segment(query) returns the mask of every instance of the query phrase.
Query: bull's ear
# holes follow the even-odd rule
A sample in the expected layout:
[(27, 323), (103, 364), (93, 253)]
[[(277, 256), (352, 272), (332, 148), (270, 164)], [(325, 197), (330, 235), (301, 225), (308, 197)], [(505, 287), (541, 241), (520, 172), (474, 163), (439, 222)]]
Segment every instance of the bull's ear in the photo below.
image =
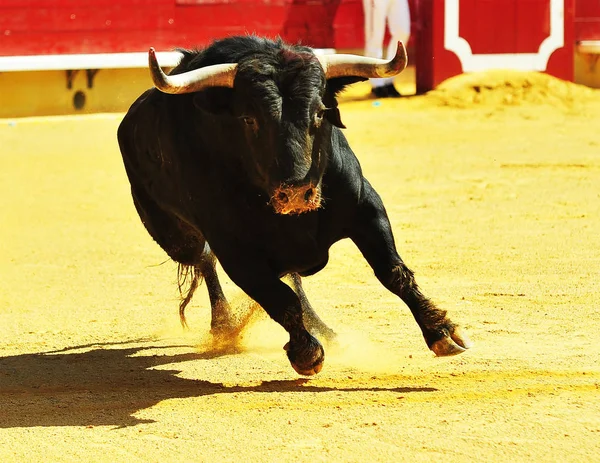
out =
[(195, 93), (193, 101), (195, 107), (204, 111), (214, 114), (232, 114), (233, 105), (232, 104), (233, 90), (229, 88), (219, 87), (214, 87)]
[(335, 105), (334, 107), (330, 107), (326, 110), (325, 114), (325, 118), (332, 124), (340, 128), (346, 128), (346, 127), (341, 120), (341, 116), (339, 110), (337, 106), (337, 101), (335, 101)]
[(366, 78), (353, 76), (340, 77), (329, 79), (327, 82), (326, 91), (323, 102), (328, 109), (325, 114), (326, 119), (332, 124), (340, 128), (346, 128), (344, 124), (342, 123), (337, 101), (336, 97), (345, 89), (345, 87), (354, 83), (366, 80)]

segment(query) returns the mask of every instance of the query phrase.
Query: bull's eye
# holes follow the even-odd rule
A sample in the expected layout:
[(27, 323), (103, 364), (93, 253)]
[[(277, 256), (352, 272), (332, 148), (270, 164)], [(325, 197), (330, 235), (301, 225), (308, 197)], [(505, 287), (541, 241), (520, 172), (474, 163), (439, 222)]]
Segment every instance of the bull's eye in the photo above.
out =
[(256, 125), (256, 120), (254, 117), (248, 116), (243, 116), (242, 119), (246, 125), (252, 127)]
[(321, 124), (323, 120), (325, 114), (325, 110), (323, 108), (315, 113), (314, 120), (314, 125), (318, 128)]

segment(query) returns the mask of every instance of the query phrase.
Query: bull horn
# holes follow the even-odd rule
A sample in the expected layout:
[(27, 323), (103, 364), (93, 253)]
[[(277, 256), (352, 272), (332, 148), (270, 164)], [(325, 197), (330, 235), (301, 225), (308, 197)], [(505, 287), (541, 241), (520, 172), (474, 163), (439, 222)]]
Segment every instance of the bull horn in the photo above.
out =
[(213, 65), (174, 75), (166, 75), (159, 66), (154, 48), (150, 48), (149, 53), (149, 66), (154, 84), (157, 89), (165, 93), (172, 94), (179, 94), (195, 92), (208, 87), (227, 87), (232, 88), (237, 69), (237, 64), (233, 63)]
[(325, 72), (326, 78), (349, 76), (356, 76), (370, 78), (374, 78), (391, 77), (397, 75), (405, 69), (408, 61), (405, 47), (403, 43), (399, 41), (396, 53), (393, 59), (389, 60), (380, 59), (356, 55), (344, 54), (320, 55), (318, 58)]

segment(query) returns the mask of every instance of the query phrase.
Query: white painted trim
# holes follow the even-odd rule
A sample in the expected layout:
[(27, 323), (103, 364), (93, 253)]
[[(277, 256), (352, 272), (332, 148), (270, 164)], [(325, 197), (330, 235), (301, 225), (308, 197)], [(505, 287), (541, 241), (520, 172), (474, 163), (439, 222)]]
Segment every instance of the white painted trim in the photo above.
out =
[(550, 35), (541, 43), (537, 53), (525, 53), (519, 54), (515, 53), (501, 54), (473, 54), (470, 44), (463, 38), (459, 36), (459, 0), (445, 0), (444, 37), (444, 48), (457, 54), (462, 66), (463, 72), (481, 71), (491, 69), (507, 69), (545, 71), (550, 57), (554, 51), (564, 46), (564, 0), (550, 0)]
[[(138, 53), (119, 53), (85, 54), (47, 55), (23, 56), (0, 56), (0, 72), (35, 71), (66, 70), (97, 69), (122, 68), (148, 68), (148, 54), (143, 52)], [(178, 52), (158, 52), (157, 57), (160, 64), (165, 67), (175, 67), (181, 59), (182, 55)]]
[(320, 49), (312, 49), (316, 56), (317, 55), (323, 55), (334, 54), (336, 53), (336, 49), (332, 48), (322, 48)]

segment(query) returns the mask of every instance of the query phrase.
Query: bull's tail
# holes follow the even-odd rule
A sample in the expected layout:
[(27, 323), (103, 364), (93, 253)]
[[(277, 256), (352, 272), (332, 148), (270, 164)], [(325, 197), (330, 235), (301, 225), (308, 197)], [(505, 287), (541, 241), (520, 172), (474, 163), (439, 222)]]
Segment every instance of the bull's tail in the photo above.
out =
[(195, 291), (202, 281), (202, 275), (199, 266), (179, 264), (177, 273), (178, 287), (180, 295), (179, 314), (181, 323), (184, 329), (188, 327), (185, 315), (185, 309), (193, 297)]

